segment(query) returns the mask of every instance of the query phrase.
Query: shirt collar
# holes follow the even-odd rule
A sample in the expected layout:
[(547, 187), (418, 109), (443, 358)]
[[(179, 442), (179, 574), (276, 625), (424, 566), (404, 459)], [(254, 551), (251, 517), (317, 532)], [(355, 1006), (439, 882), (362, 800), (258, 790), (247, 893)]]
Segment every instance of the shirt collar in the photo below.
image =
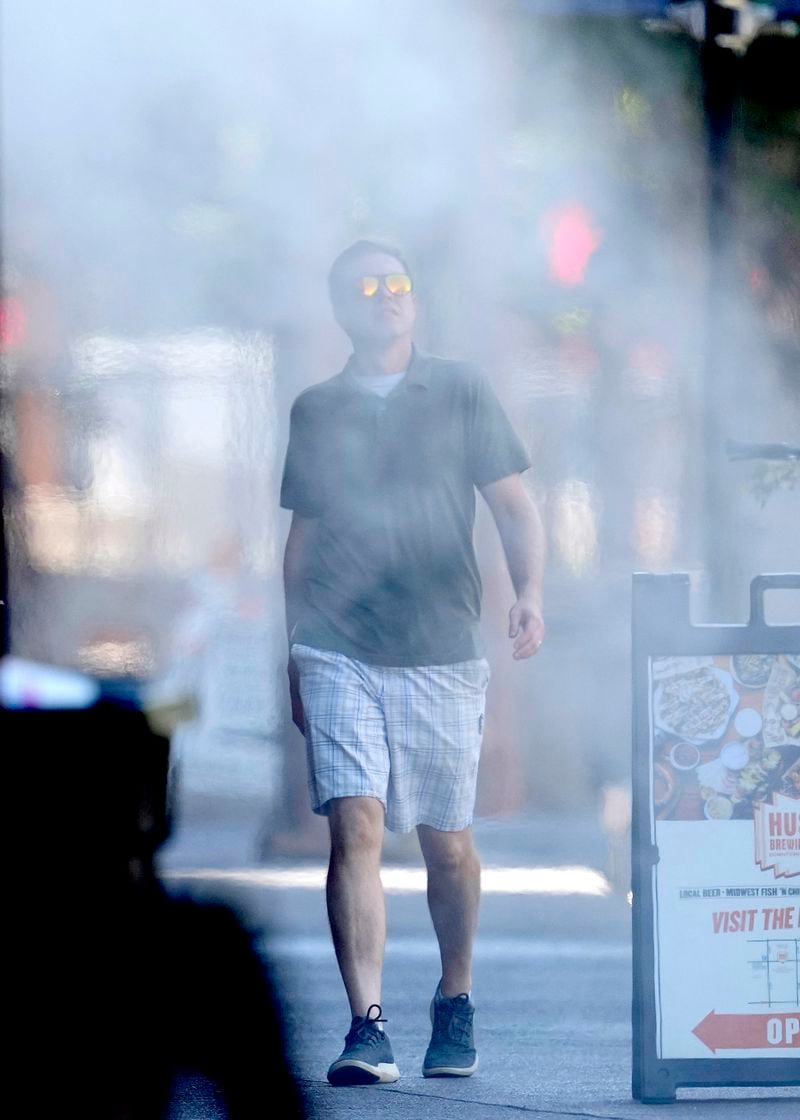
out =
[[(421, 351), (412, 343), (412, 354), (406, 377), (406, 383), (428, 389), (430, 382), (430, 372), (428, 355)], [(355, 387), (353, 371), (356, 357), (352, 354), (339, 375), (340, 383), (346, 387)]]

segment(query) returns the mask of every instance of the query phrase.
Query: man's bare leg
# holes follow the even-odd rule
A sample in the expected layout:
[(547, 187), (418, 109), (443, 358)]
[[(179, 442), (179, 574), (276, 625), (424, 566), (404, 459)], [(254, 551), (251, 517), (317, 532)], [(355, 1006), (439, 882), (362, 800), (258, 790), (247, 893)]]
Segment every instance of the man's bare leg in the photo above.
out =
[(331, 850), (326, 891), (328, 914), (337, 959), (353, 1016), (365, 1016), (370, 1005), (381, 1003), (381, 985), (386, 933), (386, 905), (380, 874), (380, 864), (384, 825), (384, 808), (379, 800), (369, 797), (348, 797), (331, 800), (330, 818)]
[(432, 920), (439, 944), (442, 966), (442, 995), (449, 998), (472, 990), (472, 953), (477, 928), (480, 897), (480, 865), (470, 828), (457, 832), (443, 832), (424, 825), (418, 825), (418, 835), (428, 874), (427, 898)]

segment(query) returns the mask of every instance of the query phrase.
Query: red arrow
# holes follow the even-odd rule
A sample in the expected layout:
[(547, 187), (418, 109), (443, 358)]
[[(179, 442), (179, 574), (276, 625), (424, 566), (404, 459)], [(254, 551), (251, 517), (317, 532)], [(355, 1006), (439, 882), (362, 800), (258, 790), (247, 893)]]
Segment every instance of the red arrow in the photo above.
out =
[(800, 1048), (800, 1013), (748, 1014), (739, 1015), (721, 1014), (712, 1011), (693, 1029), (693, 1033), (713, 1052), (722, 1049), (757, 1049)]

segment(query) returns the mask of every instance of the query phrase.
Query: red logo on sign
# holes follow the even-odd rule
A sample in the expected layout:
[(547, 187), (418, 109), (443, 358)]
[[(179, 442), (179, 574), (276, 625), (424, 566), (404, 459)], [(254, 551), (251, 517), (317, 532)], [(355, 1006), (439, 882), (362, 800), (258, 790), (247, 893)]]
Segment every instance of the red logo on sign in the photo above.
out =
[(800, 807), (797, 800), (776, 792), (772, 805), (762, 802), (756, 802), (754, 816), (755, 842), (755, 862), (764, 870), (773, 869), (775, 877), (789, 877), (800, 875)]

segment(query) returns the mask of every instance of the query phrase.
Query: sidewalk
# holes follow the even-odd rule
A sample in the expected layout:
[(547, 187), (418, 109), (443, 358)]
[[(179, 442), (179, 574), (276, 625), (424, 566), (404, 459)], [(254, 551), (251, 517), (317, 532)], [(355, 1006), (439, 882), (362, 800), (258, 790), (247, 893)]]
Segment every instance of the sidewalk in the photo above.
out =
[[(261, 932), (260, 942), (284, 1008), (285, 1031), (293, 1069), (305, 1095), (309, 1117), (337, 1120), (364, 1114), (419, 1120), (491, 1120), (529, 1114), (541, 1120), (573, 1116), (623, 1120), (654, 1115), (653, 1107), (633, 1102), (630, 1095), (630, 908), (624, 890), (612, 891), (604, 880), (609, 848), (598, 819), (550, 814), (476, 821), (475, 830), (484, 868), (484, 891), (475, 965), (476, 1034), (482, 1066), (470, 1079), (423, 1079), (419, 1069), (429, 1030), (428, 1003), (439, 974), (437, 953), (425, 901), (422, 862), (414, 840), (388, 837), (385, 863), (389, 924), (383, 1000), (388, 1029), (402, 1077), (395, 1085), (334, 1090), (325, 1079), (326, 1066), (339, 1050), (349, 1019), (329, 937), (324, 902), (324, 859), (276, 857), (262, 864), (246, 858), (247, 837), (238, 835), (232, 819), (204, 833), (197, 820), (163, 853), (164, 872), (178, 876), (192, 868), (209, 868), (208, 877), (167, 879), (204, 897), (222, 897), (238, 908), (250, 925)], [(800, 1113), (799, 1089), (722, 1089), (682, 1091), (667, 1115), (678, 1120), (725, 1116), (740, 1120), (795, 1120)], [(219, 1117), (206, 1085), (183, 1083), (170, 1120)], [(198, 858), (214, 855), (213, 864)]]

